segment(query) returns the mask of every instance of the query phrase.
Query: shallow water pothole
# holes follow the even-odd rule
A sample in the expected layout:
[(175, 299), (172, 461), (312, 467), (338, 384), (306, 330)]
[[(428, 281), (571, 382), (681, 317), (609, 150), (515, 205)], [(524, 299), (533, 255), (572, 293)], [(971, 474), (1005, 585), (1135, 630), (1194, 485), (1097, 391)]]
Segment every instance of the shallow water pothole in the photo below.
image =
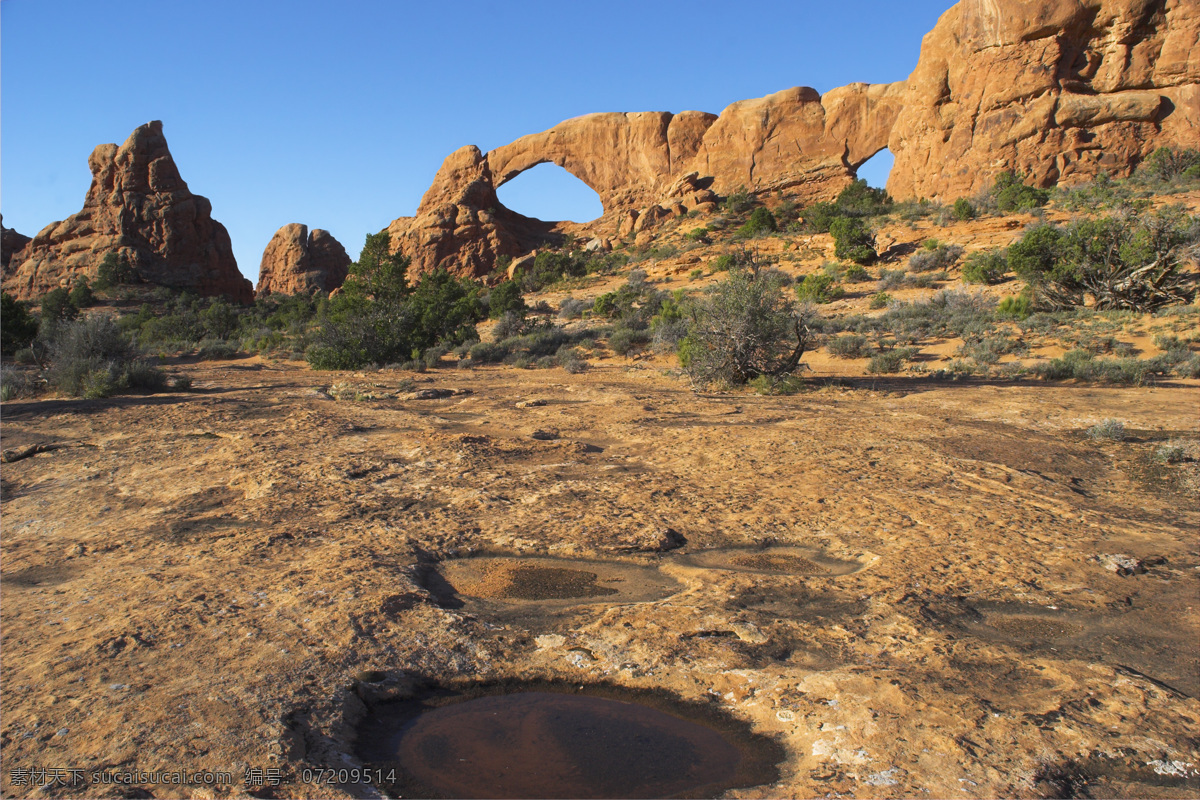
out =
[(762, 574), (806, 576), (838, 576), (850, 574), (865, 569), (865, 560), (840, 559), (829, 556), (818, 549), (789, 546), (772, 546), (768, 547), (739, 547), (721, 548), (674, 556), (679, 563), (696, 567)]
[(444, 607), (461, 607), (466, 599), (488, 603), (528, 605), (532, 603), (552, 607), (568, 607), (594, 603), (624, 603), (657, 600), (679, 591), (680, 585), (653, 566), (615, 561), (537, 557), (481, 556), (442, 562), (425, 572), (424, 585)]
[(783, 749), (774, 740), (751, 733), (748, 726), (707, 707), (684, 703), (665, 692), (632, 690), (609, 686), (582, 687), (544, 682), (484, 686), (429, 692), (423, 698), (381, 704), (371, 708), (358, 733), (358, 755), (374, 773), (396, 777), (393, 783), (381, 787), (394, 796), (526, 798), (706, 797), (779, 780), (777, 765), (784, 757)]

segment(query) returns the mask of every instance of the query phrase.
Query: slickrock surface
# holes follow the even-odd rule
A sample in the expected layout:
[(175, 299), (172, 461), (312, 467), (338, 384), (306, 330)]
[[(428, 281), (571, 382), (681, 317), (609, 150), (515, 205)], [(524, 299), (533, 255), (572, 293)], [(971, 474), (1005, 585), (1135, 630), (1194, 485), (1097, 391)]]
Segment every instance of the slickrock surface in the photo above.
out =
[[(4, 403), (5, 444), (78, 443), (5, 465), (2, 484), (5, 710), (0, 722), (5, 797), (33, 796), (12, 782), (11, 764), (106, 770), (230, 770), (237, 784), (227, 788), (144, 786), (157, 797), (242, 796), (247, 768), (278, 768), (277, 797), (368, 796), (363, 785), (303, 783), (304, 769), (353, 767), (356, 729), (368, 703), (405, 695), (414, 682), (536, 678), (664, 689), (724, 710), (779, 740), (787, 753), (778, 784), (737, 792), (739, 797), (1054, 797), (1081, 774), (1092, 796), (1194, 796), (1200, 785), (1200, 557), (1196, 498), (1141, 472), (1153, 440), (1195, 435), (1195, 385), (1147, 388), (876, 382), (781, 397), (698, 395), (658, 370), (597, 367), (582, 375), (503, 368), (434, 371), (418, 378), (432, 387), (472, 389), (440, 400), (405, 400), (404, 373), (315, 374), (296, 364), (252, 359), (178, 366), (196, 381), (188, 394)], [(599, 560), (657, 570), (677, 586), (669, 595), (614, 603), (603, 593), (549, 601), (457, 601), (423, 576), (470, 553), (572, 559), (608, 587)], [(820, 554), (856, 568), (830, 572), (768, 558), (728, 564), (688, 555), (755, 544)], [(612, 545), (660, 525), (679, 531), (688, 544), (662, 554), (616, 555)], [(311, 389), (341, 379), (373, 385), (377, 400), (333, 401)], [(1106, 416), (1126, 420), (1128, 442), (1091, 442), (1082, 432)], [(1138, 560), (1146, 571), (1122, 575), (1104, 566), (1111, 553)], [(55, 789), (52, 796), (96, 797), (85, 787)], [(553, 442), (529, 437), (539, 427), (561, 431)], [(534, 395), (546, 405), (515, 408)]]

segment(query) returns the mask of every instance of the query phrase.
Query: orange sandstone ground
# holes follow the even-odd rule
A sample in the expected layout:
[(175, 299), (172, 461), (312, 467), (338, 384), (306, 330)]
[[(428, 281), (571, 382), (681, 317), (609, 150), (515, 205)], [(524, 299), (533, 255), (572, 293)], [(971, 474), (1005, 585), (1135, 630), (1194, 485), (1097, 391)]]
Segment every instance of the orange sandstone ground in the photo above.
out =
[[(1156, 468), (1147, 458), (1156, 442), (1196, 442), (1196, 381), (1137, 388), (888, 379), (779, 397), (692, 393), (681, 379), (618, 358), (575, 376), (559, 370), (438, 370), (416, 378), (419, 386), (470, 391), (439, 400), (402, 399), (399, 372), (315, 373), (295, 363), (246, 360), (178, 366), (196, 382), (188, 393), (5, 403), (5, 448), (47, 443), (77, 444), (3, 466), (3, 628), (5, 796), (91, 796), (96, 787), (31, 791), (12, 782), (13, 767), (232, 770), (238, 783), (224, 790), (145, 786), (154, 796), (238, 796), (246, 768), (280, 768), (285, 779), (276, 796), (364, 796), (363, 787), (305, 785), (303, 767), (351, 765), (354, 729), (367, 699), (419, 679), (442, 681), (527, 677), (664, 688), (688, 700), (712, 702), (781, 742), (788, 752), (779, 784), (734, 792), (735, 796), (980, 797), (1052, 795), (1084, 774), (1094, 796), (1195, 796), (1200, 758), (1200, 515), (1185, 464)], [(471, 606), (445, 608), (420, 579), (427, 565), (475, 551), (650, 566), (679, 586), (665, 597), (629, 603), (596, 598), (548, 613), (532, 602), (497, 618)], [(828, 574), (721, 569), (686, 557), (710, 549), (761, 544), (799, 547), (856, 567)], [(684, 548), (662, 554), (618, 554), (616, 543), (665, 526), (687, 537)], [(1105, 417), (1123, 419), (1131, 435), (1124, 443), (1095, 443), (1082, 432)], [(319, 390), (340, 379), (376, 399), (335, 401)], [(1115, 553), (1141, 560), (1146, 572), (1122, 577), (1105, 566)], [(366, 669), (386, 672), (383, 685), (356, 679)], [(532, 439), (535, 430), (558, 432), (555, 440)]]

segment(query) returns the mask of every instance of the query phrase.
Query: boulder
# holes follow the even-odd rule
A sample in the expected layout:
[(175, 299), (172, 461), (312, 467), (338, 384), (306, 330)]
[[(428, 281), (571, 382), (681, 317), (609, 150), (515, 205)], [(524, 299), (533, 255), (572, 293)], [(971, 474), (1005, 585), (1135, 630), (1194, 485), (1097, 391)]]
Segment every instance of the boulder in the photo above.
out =
[(103, 256), (112, 251), (127, 258), (145, 282), (187, 290), (203, 296), (222, 296), (244, 304), (253, 300), (253, 285), (239, 273), (226, 228), (211, 217), (211, 204), (206, 198), (191, 193), (180, 175), (163, 136), (161, 122), (154, 121), (135, 129), (123, 145), (107, 144), (98, 145), (89, 158), (92, 180), (81, 211), (65, 220), (47, 226), (30, 241), (11, 264), (3, 286), (21, 299), (33, 299), (56, 287), (72, 285), (79, 277), (94, 279)]
[(343, 246), (328, 232), (322, 229), (313, 229), (310, 234), (306, 225), (292, 223), (279, 228), (265, 248), (261, 262), (256, 297), (264, 297), (273, 294), (289, 295), (310, 294), (316, 291), (331, 292), (340, 287), (345, 280), (351, 261)]
[(1129, 175), (1144, 156), (1163, 145), (1195, 147), (1200, 138), (1200, 18), (1194, 2), (1134, 0), (963, 0), (946, 12), (923, 42), (917, 67), (907, 81), (900, 113), (890, 134), (889, 146), (896, 158), (887, 189), (896, 198), (926, 197), (950, 200), (986, 189), (1001, 170), (1019, 170), (1039, 186), (1086, 181), (1104, 171), (1116, 177)]

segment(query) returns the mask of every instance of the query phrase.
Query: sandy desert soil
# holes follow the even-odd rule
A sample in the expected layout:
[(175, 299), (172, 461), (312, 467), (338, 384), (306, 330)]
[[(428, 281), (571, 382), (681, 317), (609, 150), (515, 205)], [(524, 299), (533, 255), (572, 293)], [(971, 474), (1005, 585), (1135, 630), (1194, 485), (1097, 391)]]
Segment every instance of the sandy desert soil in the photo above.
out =
[[(821, 385), (790, 397), (693, 393), (682, 379), (633, 362), (613, 362), (574, 376), (556, 369), (316, 374), (299, 364), (248, 359), (176, 367), (195, 380), (191, 392), (91, 400), (16, 401), (4, 404), (4, 448), (68, 445), (3, 466), (3, 712), (4, 796), (371, 796), (371, 786), (305, 784), (304, 769), (355, 767), (355, 735), (370, 707), (428, 684), (523, 679), (655, 688), (720, 709), (784, 747), (778, 783), (731, 792), (734, 797), (1195, 796), (1200, 790), (1200, 518), (1188, 465), (1156, 466), (1149, 456), (1157, 443), (1197, 440), (1196, 380), (1133, 388), (897, 378)], [(233, 786), (90, 785), (92, 771), (228, 770)], [(84, 769), (84, 781), (32, 789), (14, 769)], [(1083, 431), (1107, 417), (1126, 423), (1126, 442), (1092, 442)], [(458, 389), (442, 399), (415, 399), (400, 390), (409, 377), (421, 388)], [(337, 380), (359, 385), (367, 400), (335, 400), (325, 391)], [(281, 786), (246, 787), (249, 768), (279, 770)], [(655, 552), (668, 527), (687, 541), (680, 549)], [(1117, 554), (1141, 563), (1136, 574), (1117, 574)]]

